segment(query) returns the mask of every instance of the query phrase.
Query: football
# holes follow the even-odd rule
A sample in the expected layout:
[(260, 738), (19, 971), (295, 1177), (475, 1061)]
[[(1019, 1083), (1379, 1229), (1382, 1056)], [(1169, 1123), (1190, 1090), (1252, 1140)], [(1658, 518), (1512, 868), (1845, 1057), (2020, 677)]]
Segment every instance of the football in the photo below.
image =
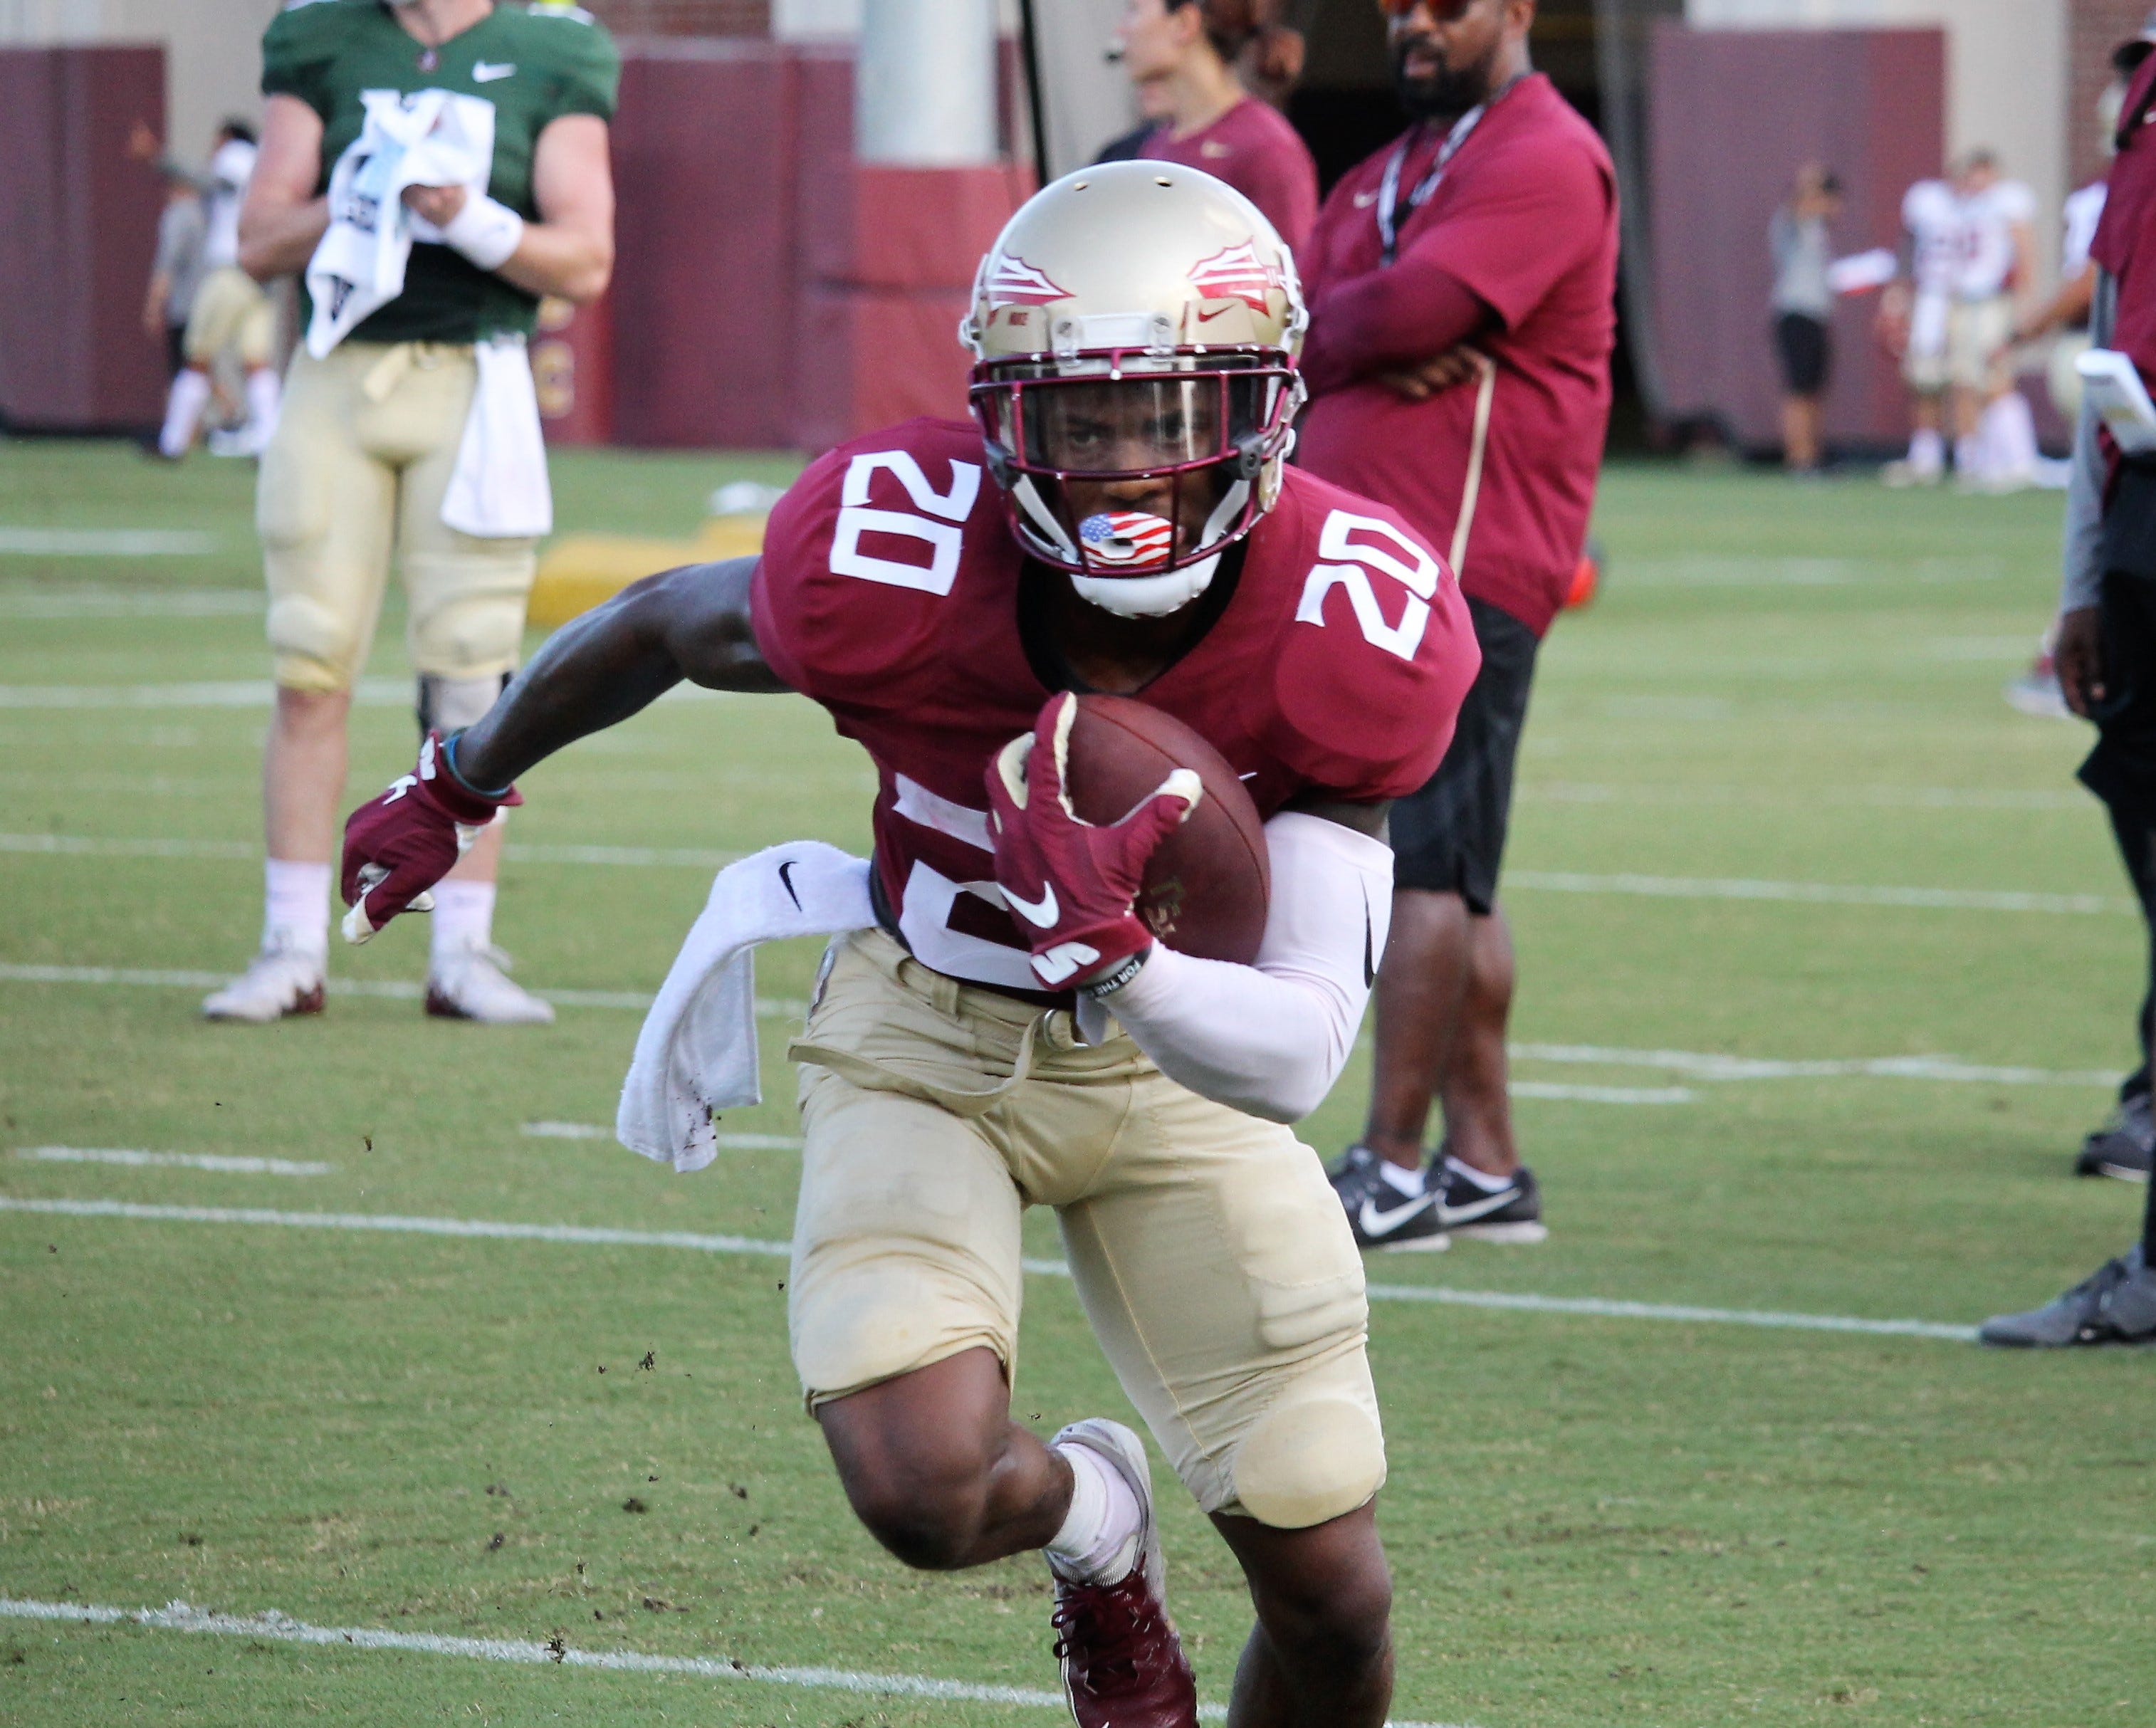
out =
[(1158, 941), (1194, 956), (1248, 964), (1256, 957), (1270, 904), (1268, 854), (1257, 808), (1231, 766), (1205, 739), (1181, 720), (1135, 698), (1097, 694), (1081, 695), (1068, 745), (1067, 790), (1073, 809), (1086, 822), (1105, 825), (1121, 820), (1178, 767), (1198, 773), (1205, 793), (1186, 821), (1163, 841), (1151, 859), (1135, 908)]

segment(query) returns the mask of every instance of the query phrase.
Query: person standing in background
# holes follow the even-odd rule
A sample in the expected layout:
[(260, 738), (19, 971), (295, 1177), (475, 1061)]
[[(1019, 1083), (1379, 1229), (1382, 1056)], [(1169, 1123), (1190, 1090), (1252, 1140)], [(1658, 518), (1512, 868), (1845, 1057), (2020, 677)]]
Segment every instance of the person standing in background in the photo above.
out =
[[(1390, 940), (1376, 979), (1376, 1069), (1366, 1131), (1331, 1172), (1362, 1244), (1441, 1246), (1455, 1231), (1522, 1242), (1543, 1236), (1538, 1189), (1513, 1144), (1505, 1043), (1514, 981), (1512, 942), (1496, 898), (1512, 780), (1538, 641), (1567, 598), (1579, 567), (1609, 413), (1618, 230), (1615, 174), (1599, 138), (1529, 61), (1535, 0), (1384, 0), (1394, 85), (1414, 124), (1395, 142), (1347, 174), (1326, 200), (1301, 258), (1311, 310), (1302, 367), (1312, 398), (1300, 422), (1300, 462), (1319, 476), (1394, 507), (1445, 555), (1466, 594), (1483, 661), (1434, 778), (1392, 808), (1395, 888)], [(1372, 602), (1357, 613), (1373, 641), (1410, 629)], [(1442, 1102), (1445, 1139), (1425, 1170), (1422, 1138), (1434, 1097)]]
[[(334, 852), (352, 687), (369, 652), (393, 553), (409, 599), (407, 631), (421, 733), (447, 732), (483, 717), (518, 664), (538, 539), (552, 520), (544, 449), (526, 346), (543, 295), (586, 303), (603, 293), (613, 267), (613, 194), (608, 145), (620, 64), (610, 37), (579, 7), (474, 0), (312, 0), (276, 13), (264, 39), (264, 145), (241, 223), (241, 256), (257, 279), (305, 271), (308, 337), (292, 363), (283, 415), (262, 462), (257, 500), (277, 690), (263, 776), (266, 854), (262, 945), (244, 974), (203, 1002), (208, 1018), (264, 1022), (322, 1009)], [(501, 828), (486, 826), (434, 895), (426, 1013), (502, 1024), (551, 1022), (552, 1008), (511, 981), (491, 935)]]
[(1840, 212), (1841, 187), (1835, 175), (1816, 162), (1806, 162), (1797, 172), (1789, 200), (1776, 211), (1769, 224), (1769, 243), (1775, 264), (1770, 301), (1775, 342), (1784, 384), (1782, 418), (1785, 467), (1792, 474), (1815, 474), (1822, 459), (1822, 397), (1830, 377), (1831, 358), (1830, 324), (1834, 297), (1828, 274), (1831, 251), (1827, 226)]
[[(2147, 927), (2143, 993), (2137, 1029), (2140, 1063), (2120, 1088), (2116, 1174), (2149, 1181), (2152, 1038), (2156, 1038), (2156, 454), (2124, 454), (2102, 426), (2094, 401), (2085, 397), (2077, 426), (2066, 519), (2055, 656), (2062, 693), (2073, 711), (2095, 722), (2098, 741), (2077, 772), (2082, 782), (2104, 804)], [(2090, 253), (2098, 269), (2090, 320), (2094, 346), (2124, 356), (2145, 386), (2156, 381), (2156, 141), (2147, 122), (2156, 110), (2156, 59), (2143, 59), (2125, 96), (2107, 202)], [(2026, 1312), (1992, 1316), (1979, 1329), (1982, 1341), (1996, 1346), (2046, 1348), (2116, 1343), (2156, 1344), (2156, 1182), (2149, 1182), (2139, 1240), (2051, 1303)]]
[(1146, 125), (1110, 146), (1101, 159), (1157, 159), (1195, 167), (1224, 181), (1256, 204), (1292, 250), (1300, 248), (1317, 213), (1318, 197), (1315, 161), (1298, 134), (1278, 110), (1248, 94), (1234, 69), (1240, 58), (1253, 59), (1276, 87), (1290, 81), (1301, 67), (1301, 37), (1271, 19), (1271, 0), (1130, 0), (1110, 51), (1131, 77)]
[(272, 305), (264, 288), (239, 267), (239, 215), (257, 161), (256, 133), (246, 122), (234, 119), (222, 123), (213, 150), (202, 200), (204, 217), (202, 278), (183, 340), (183, 364), (171, 385), (157, 453), (172, 461), (184, 456), (193, 443), (212, 397), (213, 369), (229, 353), (244, 372), (246, 418), (238, 438), (221, 454), (258, 455), (275, 430), (280, 408), (280, 382), (275, 368), (275, 321)]
[(177, 164), (167, 162), (158, 165), (166, 186), (166, 201), (159, 218), (157, 246), (141, 315), (144, 330), (166, 354), (167, 373), (175, 380), (185, 366), (183, 336), (202, 278), (206, 225), (202, 197), (193, 177)]

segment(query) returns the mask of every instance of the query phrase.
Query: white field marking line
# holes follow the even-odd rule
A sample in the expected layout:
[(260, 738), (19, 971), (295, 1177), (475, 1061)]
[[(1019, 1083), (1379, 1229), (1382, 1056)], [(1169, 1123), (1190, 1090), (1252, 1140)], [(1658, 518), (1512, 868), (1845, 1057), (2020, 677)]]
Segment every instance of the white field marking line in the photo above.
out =
[(2092, 802), (2087, 792), (2059, 789), (1876, 786), (1847, 788), (1796, 788), (1777, 792), (1722, 785), (1623, 784), (1554, 782), (1523, 784), (1520, 795), (1529, 802), (1805, 808), (1835, 807), (1955, 810), (2087, 810)]
[[(273, 1609), (249, 1617), (215, 1613), (176, 1600), (162, 1610), (126, 1609), (87, 1603), (52, 1602), (0, 1597), (0, 1618), (97, 1625), (130, 1624), (150, 1629), (253, 1638), (295, 1643), (442, 1655), (525, 1665), (550, 1664), (614, 1672), (668, 1674), (855, 1693), (1065, 1710), (1062, 1695), (1044, 1690), (899, 1674), (869, 1673), (823, 1667), (774, 1667), (713, 1658), (668, 1656), (620, 1649), (593, 1649), (522, 1639), (481, 1638), (369, 1628), (321, 1627), (299, 1621)], [(1387, 1728), (1462, 1728), (1458, 1725), (1395, 1720)], [(1225, 1720), (1225, 1705), (1200, 1705), (1204, 1720)]]
[(1626, 895), (1679, 899), (1777, 901), (1938, 910), (2092, 915), (2138, 913), (2138, 906), (2127, 899), (2102, 895), (1910, 887), (1881, 887), (1737, 879), (1700, 879), (1627, 874), (1599, 874), (1557, 871), (1512, 870), (1504, 879), (1510, 887), (1589, 895)]
[(1722, 1082), (1770, 1079), (1859, 1077), (1901, 1079), (1979, 1084), (2115, 1086), (2118, 1074), (2105, 1071), (2056, 1071), (2027, 1067), (1973, 1064), (1948, 1056), (1783, 1060), (1665, 1049), (1644, 1049), (1581, 1044), (1517, 1043), (1509, 1046), (1509, 1054), (1517, 1059), (1573, 1064), (1645, 1067), (1668, 1070), (1697, 1081)]
[(13, 1155), (19, 1159), (50, 1162), (105, 1164), (122, 1166), (186, 1167), (223, 1173), (262, 1174), (300, 1177), (331, 1174), (336, 1167), (327, 1162), (239, 1156), (162, 1152), (123, 1149), (45, 1146), (16, 1149)]
[[(791, 1253), (788, 1242), (728, 1235), (379, 1214), (282, 1212), (267, 1209), (192, 1207), (0, 1195), (0, 1212), (146, 1221), (249, 1225), (619, 1246), (673, 1248), (711, 1254), (742, 1254), (786, 1259)], [(1976, 1336), (1973, 1328), (1930, 1322), (1639, 1303), (1598, 1298), (1564, 1298), (1430, 1286), (1369, 1285), (1372, 1300), (1639, 1320), (1737, 1324), (1769, 1328), (1969, 1341)], [(1060, 1260), (1025, 1257), (1023, 1269), (1035, 1275), (1068, 1278), (1069, 1267)]]
[[(216, 972), (0, 963), (0, 982), (214, 989), (229, 982), (233, 974)], [(653, 999), (649, 993), (562, 988), (534, 992), (555, 1006), (648, 1012)], [(417, 982), (397, 980), (354, 980), (331, 977), (325, 986), (329, 994), (415, 1001), (424, 997), (424, 987)], [(804, 998), (757, 997), (754, 1006), (759, 1018), (804, 1018), (808, 1007)]]
[[(179, 683), (109, 685), (0, 685), (0, 709), (85, 710), (269, 707), (274, 700), (274, 686), (269, 680), (225, 680)], [(368, 707), (410, 707), (414, 700), (414, 687), (409, 680), (386, 678), (362, 679), (352, 693), (356, 705)]]
[[(0, 709), (84, 710), (269, 707), (274, 700), (274, 685), (268, 680), (219, 680), (159, 685), (0, 685)], [(352, 695), (357, 706), (410, 708), (414, 702), (414, 687), (408, 679), (372, 677), (360, 681)], [(683, 684), (669, 690), (658, 700), (732, 700), (742, 693), (713, 690)]]
[[(2138, 911), (2135, 903), (2124, 898), (2022, 891), (1854, 885), (1736, 879), (1714, 879), (1513, 870), (1504, 879), (1511, 886), (1573, 893), (1631, 895), (1671, 898), (1739, 900), (2088, 915)], [(0, 852), (74, 855), (232, 858), (259, 856), (259, 844), (237, 841), (0, 833)], [(738, 860), (741, 853), (701, 849), (510, 843), (506, 851), (511, 860), (640, 867), (680, 865), (716, 869)]]
[(178, 530), (38, 528), (0, 524), (0, 554), (54, 556), (198, 556), (217, 551), (220, 542), (216, 536), (202, 531)]
[[(0, 853), (62, 856), (132, 857), (235, 859), (259, 858), (262, 849), (259, 841), (0, 833)], [(744, 856), (739, 852), (695, 849), (511, 843), (506, 848), (507, 858), (515, 862), (601, 866), (722, 868)]]
[(20, 589), (0, 592), (0, 617), (20, 619), (153, 618), (202, 618), (262, 615), (269, 603), (264, 589), (175, 589), (162, 591), (92, 587), (70, 587), (58, 589)]
[(1695, 1094), (1686, 1087), (1630, 1087), (1513, 1080), (1508, 1085), (1509, 1094), (1515, 1098), (1628, 1105), (1672, 1105), (1694, 1102)]
[[(1676, 1050), (1519, 1042), (1508, 1047), (1514, 1059), (1576, 1065), (1632, 1066), (1666, 1069), (1702, 1081), (1866, 1077), (1985, 1084), (2026, 1084), (2113, 1087), (2118, 1076), (2107, 1071), (2065, 1071), (1970, 1063), (1949, 1056), (1908, 1056), (1870, 1059), (1774, 1059)], [(228, 974), (213, 972), (56, 966), (0, 962), (0, 982), (12, 982), (214, 989), (230, 981)], [(557, 1005), (648, 1011), (652, 997), (635, 992), (559, 990), (538, 992)], [(331, 979), (329, 993), (414, 1001), (424, 993), (419, 984), (403, 982)], [(755, 1009), (761, 1018), (805, 1018), (807, 1003), (803, 998), (757, 997)]]
[[(553, 1139), (612, 1141), (615, 1137), (614, 1128), (600, 1125), (555, 1120), (542, 1120), (522, 1124), (521, 1131), (526, 1136)], [(715, 1144), (723, 1150), (798, 1150), (804, 1144), (801, 1137), (742, 1132), (715, 1134)]]

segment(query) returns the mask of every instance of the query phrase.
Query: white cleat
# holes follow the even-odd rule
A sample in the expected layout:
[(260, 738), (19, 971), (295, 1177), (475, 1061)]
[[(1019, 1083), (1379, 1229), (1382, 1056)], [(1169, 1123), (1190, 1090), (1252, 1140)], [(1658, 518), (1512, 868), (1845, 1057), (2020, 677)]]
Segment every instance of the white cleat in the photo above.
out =
[(241, 976), (203, 1000), (201, 1013), (211, 1020), (268, 1023), (290, 1016), (318, 1014), (324, 1009), (326, 955), (293, 943), (280, 932), (274, 934)]
[(552, 1024), (556, 1018), (552, 1006), (518, 986), (507, 975), (510, 956), (490, 945), (476, 945), (445, 956), (436, 955), (431, 965), (424, 1010), (430, 1016), (497, 1024)]

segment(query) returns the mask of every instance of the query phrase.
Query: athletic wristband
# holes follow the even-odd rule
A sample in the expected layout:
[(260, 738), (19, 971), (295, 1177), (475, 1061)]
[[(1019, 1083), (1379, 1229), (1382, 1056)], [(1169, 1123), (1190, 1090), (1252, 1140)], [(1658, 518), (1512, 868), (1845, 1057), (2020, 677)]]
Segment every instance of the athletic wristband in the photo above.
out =
[(514, 792), (514, 784), (497, 790), (489, 790), (477, 787), (465, 777), (456, 761), (457, 746), (466, 728), (460, 728), (444, 739), (440, 756), (449, 777), (458, 787), (475, 797), (498, 803), (506, 801)]
[(455, 217), (440, 230), (444, 242), (483, 270), (495, 271), (509, 260), (521, 243), (526, 225), (525, 219), (512, 209), (482, 192), (469, 192)]
[(1127, 957), (1102, 977), (1078, 987), (1078, 992), (1097, 1002), (1106, 998), (1131, 982), (1143, 967), (1152, 951), (1150, 946)]

